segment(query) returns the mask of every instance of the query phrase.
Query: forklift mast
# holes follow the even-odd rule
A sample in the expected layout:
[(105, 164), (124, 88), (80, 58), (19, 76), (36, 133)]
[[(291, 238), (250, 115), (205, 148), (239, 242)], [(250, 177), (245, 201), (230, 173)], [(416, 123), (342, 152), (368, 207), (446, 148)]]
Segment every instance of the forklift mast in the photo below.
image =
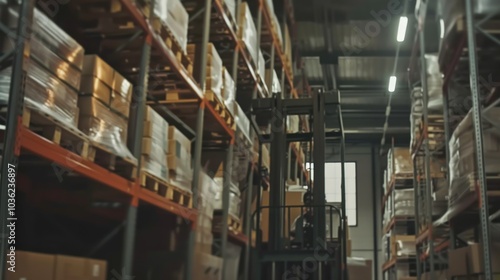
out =
[[(345, 142), (339, 94), (316, 89), (310, 98), (292, 99), (282, 99), (279, 95), (271, 98), (254, 100), (252, 104), (252, 124), (258, 132), (260, 126), (272, 125), (270, 133), (259, 135), (260, 145), (270, 143), (271, 164), (270, 169), (269, 206), (260, 206), (261, 188), (258, 193), (257, 208), (253, 215), (257, 237), (256, 247), (252, 250), (252, 280), (278, 280), (307, 279), (311, 280), (336, 279), (347, 280), (346, 230), (347, 222), (345, 207), (345, 172), (344, 159)], [(312, 191), (312, 205), (287, 205), (285, 200), (287, 171), (287, 148), (291, 142), (310, 143), (309, 148), (312, 155), (308, 162), (313, 164), (314, 172), (313, 182), (308, 182), (307, 188)], [(326, 204), (325, 189), (325, 146), (327, 141), (340, 145), (341, 163), (341, 208)], [(286, 133), (286, 116), (305, 115), (309, 117), (311, 132)], [(263, 211), (269, 214), (268, 242), (263, 242), (260, 218)], [(326, 116), (337, 115), (336, 128), (326, 131)], [(292, 230), (291, 211), (296, 213), (300, 210), (300, 218)], [(334, 229), (334, 218), (339, 227)]]

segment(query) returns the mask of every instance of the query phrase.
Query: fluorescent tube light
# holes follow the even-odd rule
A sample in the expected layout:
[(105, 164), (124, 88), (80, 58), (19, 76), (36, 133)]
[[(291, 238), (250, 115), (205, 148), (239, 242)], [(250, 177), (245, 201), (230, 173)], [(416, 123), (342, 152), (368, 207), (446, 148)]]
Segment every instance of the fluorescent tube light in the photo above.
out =
[(443, 19), (440, 19), (440, 37), (441, 39), (444, 38), (445, 32), (445, 24)]
[(405, 38), (408, 22), (408, 17), (404, 16), (402, 17), (400, 17), (399, 26), (398, 28), (397, 39), (398, 42), (403, 42)]
[(392, 93), (393, 91), (394, 93), (396, 85), (397, 79), (397, 77), (395, 76), (391, 76), (389, 82), (388, 91)]

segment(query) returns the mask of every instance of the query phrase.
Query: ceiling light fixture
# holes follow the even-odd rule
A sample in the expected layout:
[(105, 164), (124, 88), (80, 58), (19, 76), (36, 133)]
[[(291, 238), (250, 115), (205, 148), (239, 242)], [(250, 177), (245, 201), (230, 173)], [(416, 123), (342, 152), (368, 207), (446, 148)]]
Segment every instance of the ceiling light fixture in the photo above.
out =
[(394, 93), (396, 85), (397, 79), (397, 77), (395, 76), (391, 76), (389, 80), (389, 82), (388, 91), (392, 93), (393, 91)]
[(440, 38), (443, 39), (445, 34), (445, 24), (443, 19), (440, 19)]
[(408, 22), (408, 17), (404, 16), (402, 16), (401, 18), (400, 16), (399, 27), (398, 26), (397, 41), (399, 42), (403, 42), (405, 38)]

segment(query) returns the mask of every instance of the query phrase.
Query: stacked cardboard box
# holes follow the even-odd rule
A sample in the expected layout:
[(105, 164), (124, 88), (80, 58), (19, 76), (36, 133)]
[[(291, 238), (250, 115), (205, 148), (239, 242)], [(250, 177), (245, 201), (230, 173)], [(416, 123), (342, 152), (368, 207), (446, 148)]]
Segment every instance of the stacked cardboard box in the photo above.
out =
[(187, 190), (191, 190), (192, 176), (193, 172), (191, 164), (191, 141), (174, 126), (170, 126), (168, 134), (169, 140), (168, 149), (167, 164), (169, 172), (169, 176), (170, 182), (176, 186)]
[[(222, 102), (223, 98), (222, 96), (223, 80), (223, 66), (222, 61), (214, 45), (210, 43), (208, 44), (207, 53), (206, 75), (205, 84), (205, 92), (210, 92), (216, 95), (219, 101)], [(187, 52), (192, 61), (199, 59), (195, 55), (197, 45), (193, 44), (189, 44), (187, 47)]]
[(169, 180), (167, 157), (168, 156), (169, 132), (169, 125), (162, 116), (155, 111), (151, 107), (147, 106), (144, 121), (142, 145), (142, 153), (143, 157), (142, 164), (142, 168), (146, 171), (164, 180)]
[(175, 40), (178, 42), (182, 50), (186, 51), (187, 40), (189, 19), (189, 15), (183, 5), (181, 1), (177, 0), (163, 0), (155, 2), (155, 7), (154, 11), (155, 15), (162, 25), (168, 28), (173, 35)]
[(193, 272), (193, 280), (218, 280), (222, 279), (222, 267), (223, 261), (221, 258), (213, 256), (213, 255), (200, 252), (195, 253), (195, 260), (196, 268)]
[(248, 5), (245, 1), (240, 4), (239, 24), (238, 22), (239, 27), (238, 34), (239, 39), (243, 42), (251, 57), (251, 58), (255, 64), (259, 58), (259, 49), (257, 48), (257, 44), (256, 37), (257, 39), (257, 34), (254, 22)]
[[(108, 148), (115, 154), (127, 158), (134, 158), (127, 147), (127, 139), (128, 117), (130, 105), (129, 101), (132, 94), (132, 87), (125, 79), (118, 74), (105, 62), (96, 55), (86, 55), (84, 59), (81, 84), (81, 94), (78, 99), (78, 107), (80, 108), (79, 129), (90, 137), (91, 140)], [(122, 90), (119, 86), (124, 88), (125, 93), (122, 95)], [(116, 91), (112, 89), (114, 83), (116, 87)], [(120, 101), (116, 102), (112, 102), (115, 98)], [(115, 84), (115, 75), (117, 81)]]
[(393, 148), (389, 150), (387, 158), (388, 162), (387, 163), (387, 171), (389, 176), (396, 175), (413, 175), (413, 163), (410, 152), (408, 148)]
[[(472, 118), (472, 113), (470, 112), (456, 128), (450, 140), (449, 144), (450, 160), (449, 164), (450, 176), (450, 187), (449, 191), (450, 207), (454, 207), (460, 203), (462, 197), (470, 193), (475, 191), (475, 183), (473, 183), (476, 177), (476, 160), (475, 139), (473, 131)], [(485, 112), (483, 119), (483, 138), (484, 152), (485, 170), (486, 174), (496, 174), (500, 173), (500, 139), (500, 130), (496, 129), (500, 115), (500, 108), (495, 107)]]
[[(30, 55), (25, 86), (25, 103), (27, 107), (42, 112), (67, 125), (75, 127), (78, 119), (77, 94), (79, 89), (84, 50), (78, 43), (36, 8), (33, 15), (33, 23), (31, 31), (31, 52), (24, 55)], [(7, 101), (10, 87), (11, 67), (0, 70), (0, 98), (5, 105)], [(18, 14), (14, 7), (7, 10), (7, 23), (10, 28), (17, 28)], [(10, 39), (2, 40), (2, 52), (7, 53), (16, 47)]]
[(5, 280), (21, 280), (26, 279), (49, 280), (66, 280), (70, 279), (87, 280), (102, 280), (106, 279), (107, 271), (107, 261), (61, 255), (53, 255), (22, 251), (16, 251), (16, 272), (7, 271), (5, 275)]
[(228, 70), (224, 67), (222, 77), (223, 77), (222, 96), (223, 101), (224, 99), (224, 104), (230, 113), (233, 117), (236, 115), (237, 110), (236, 106), (237, 106), (236, 100), (235, 102), (236, 92), (235, 83)]
[(363, 280), (372, 279), (372, 262), (373, 261), (359, 258), (348, 258), (347, 261), (347, 267), (349, 275), (349, 279), (352, 280)]
[(196, 239), (197, 247), (200, 251), (204, 253), (211, 254), (213, 241), (212, 228), (214, 206), (214, 199), (216, 195), (216, 189), (214, 181), (207, 175), (203, 171), (200, 175), (199, 195)]
[[(484, 273), (483, 257), (482, 244), (474, 243), (470, 245), (462, 248), (449, 251), (448, 258), (449, 264), (449, 268), (448, 272), (450, 277), (466, 276), (471, 275), (480, 275)], [(493, 243), (491, 250), (491, 258), (492, 272), (497, 275), (496, 277), (500, 278), (500, 243)]]
[[(241, 200), (240, 196), (241, 194), (239, 189), (237, 185), (231, 182), (230, 186), (229, 213), (234, 219), (239, 219), (240, 213), (240, 208)], [(223, 210), (223, 177), (216, 177), (214, 178), (216, 194), (214, 200), (214, 210)]]

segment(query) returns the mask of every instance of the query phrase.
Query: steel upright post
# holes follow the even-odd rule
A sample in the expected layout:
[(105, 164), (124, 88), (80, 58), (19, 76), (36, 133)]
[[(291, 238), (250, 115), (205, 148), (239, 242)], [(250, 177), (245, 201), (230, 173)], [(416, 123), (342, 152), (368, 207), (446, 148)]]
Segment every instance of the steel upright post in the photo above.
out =
[[(422, 132), (425, 138), (423, 143), (424, 149), (425, 187), (424, 191), (425, 197), (426, 222), (429, 230), (432, 225), (432, 191), (431, 180), (430, 159), (430, 155), (428, 135), (428, 96), (427, 73), (427, 65), (425, 55), (425, 33), (423, 27), (419, 29), (420, 52), (421, 68), (421, 78), (423, 98), (423, 115), (424, 131)], [(434, 248), (434, 243), (430, 235), (431, 242), (429, 242), (429, 250), (430, 272), (430, 280), (435, 279), (434, 272), (434, 263), (435, 259)]]
[(487, 186), (485, 170), (484, 151), (483, 140), (482, 113), (480, 93), (478, 71), (478, 64), (476, 51), (475, 26), (474, 21), (472, 0), (466, 0), (466, 20), (469, 55), (470, 79), (470, 83), (472, 95), (473, 106), (472, 106), (475, 147), (477, 170), (477, 183), (479, 187), (480, 195), (479, 199), (480, 203), (480, 214), (481, 238), (483, 250), (484, 280), (493, 280), (491, 264), (491, 248), (489, 222)]
[[(313, 151), (314, 173), (313, 201), (315, 206), (318, 207), (325, 204), (325, 150), (325, 93), (318, 91), (313, 92), (313, 106), (314, 128), (313, 135), (314, 147)], [(313, 241), (315, 245), (319, 239), (324, 246), (326, 231), (325, 223), (326, 221), (324, 208), (316, 208), (317, 213), (313, 214), (314, 222), (314, 237)]]
[(252, 162), (251, 167), (249, 172), (248, 183), (245, 206), (245, 213), (244, 230), (245, 234), (248, 239), (248, 241), (245, 247), (245, 252), (243, 266), (244, 266), (243, 271), (244, 272), (243, 279), (245, 280), (249, 280), (249, 271), (250, 257), (251, 243), (252, 221), (251, 219), (252, 215), (251, 211), (252, 209), (253, 187), (254, 189), (253, 179), (254, 171), (253, 164)]
[[(14, 52), (12, 71), (9, 93), (8, 108), (5, 132), (0, 174), (2, 174), (1, 179), (1, 191), (0, 212), (1, 226), (0, 271), (3, 276), (6, 270), (7, 242), (7, 238), (9, 234), (7, 226), (8, 220), (15, 217), (15, 213), (10, 211), (8, 207), (9, 189), (15, 188), (8, 179), (14, 178), (6, 175), (9, 174), (16, 174), (17, 166), (17, 157), (15, 150), (18, 134), (18, 125), (20, 122), (23, 111), (24, 95), (24, 86), (26, 77), (25, 62), (24, 54), (29, 54), (30, 46), (30, 33), (35, 1), (31, 0), (23, 0), (20, 6), (19, 17), (17, 24), (16, 41), (16, 52)], [(12, 168), (15, 172), (11, 172)]]
[(232, 182), (232, 164), (234, 144), (233, 139), (228, 148), (226, 160), (224, 164), (223, 183), (223, 193), (222, 200), (223, 212), (222, 219), (221, 242), (221, 256), (223, 260), (222, 273), (222, 280), (232, 280), (230, 279), (225, 279), (225, 272), (227, 268), (226, 263), (226, 253), (228, 229), (227, 222), (229, 217), (230, 193), (230, 189)]
[[(132, 141), (131, 143), (133, 155), (137, 158), (139, 167), (141, 163), (142, 137), (142, 127), (144, 119), (145, 110), (146, 96), (148, 85), (148, 75), (150, 58), (151, 44), (149, 36), (145, 41), (143, 45), (137, 85), (134, 89), (132, 117), (131, 122), (132, 128), (130, 132), (132, 133), (131, 137)], [(123, 248), (122, 265), (123, 269), (122, 273), (127, 276), (132, 274), (133, 268), (133, 258), (135, 242), (137, 211), (137, 201), (132, 200), (127, 211)], [(137, 173), (138, 179), (140, 175), (140, 168), (138, 168)]]
[[(199, 107), (196, 120), (196, 131), (194, 147), (193, 172), (192, 190), (193, 196), (193, 209), (197, 208), (198, 195), (199, 177), (201, 170), (201, 160), (203, 144), (203, 130), (204, 124), (205, 104), (204, 100), (202, 100)], [(212, 6), (212, 0), (205, 0), (204, 15), (204, 20), (201, 47), (196, 49), (196, 56), (200, 58), (199, 60), (195, 61), (198, 77), (196, 77), (201, 87), (203, 94), (205, 90), (206, 67), (207, 61), (207, 53), (210, 30), (210, 25)], [(189, 233), (188, 248), (187, 248), (185, 272), (185, 280), (191, 280), (194, 262), (195, 236), (194, 225)]]

